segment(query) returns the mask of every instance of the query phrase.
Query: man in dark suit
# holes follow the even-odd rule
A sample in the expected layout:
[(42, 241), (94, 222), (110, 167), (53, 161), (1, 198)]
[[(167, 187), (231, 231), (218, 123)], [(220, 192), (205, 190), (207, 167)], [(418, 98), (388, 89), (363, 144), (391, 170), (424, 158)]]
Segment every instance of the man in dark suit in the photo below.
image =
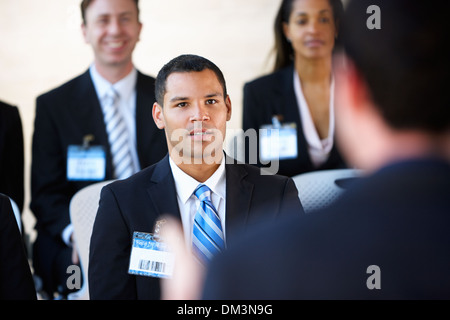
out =
[(0, 194), (0, 300), (36, 300), (37, 297), (31, 272), (28, 262), (23, 241), (11, 206), (10, 199), (3, 194)]
[(0, 101), (0, 191), (14, 200), (18, 206), (21, 213), (23, 211), (24, 201), (24, 154), (23, 135), (21, 118), (18, 108)]
[[(346, 157), (350, 163), (366, 170), (370, 174), (359, 181), (328, 209), (303, 218), (292, 218), (256, 231), (237, 246), (212, 262), (206, 279), (203, 297), (209, 299), (450, 299), (450, 176), (450, 97), (448, 93), (449, 55), (449, 32), (441, 23), (450, 6), (448, 2), (421, 2), (382, 0), (353, 0), (348, 5), (342, 28), (346, 56), (336, 57), (336, 80), (338, 96), (336, 115), (339, 126), (338, 138)], [(270, 259), (265, 258), (270, 251)]]
[(182, 55), (172, 60), (161, 69), (156, 80), (156, 102), (153, 107), (153, 117), (158, 128), (165, 130), (169, 153), (163, 160), (128, 179), (110, 184), (102, 190), (100, 203), (91, 239), (89, 267), (89, 286), (91, 299), (160, 299), (160, 279), (128, 274), (133, 235), (135, 231), (151, 233), (161, 216), (168, 215), (182, 221), (186, 243), (189, 248), (197, 245), (196, 236), (198, 200), (194, 194), (200, 184), (207, 186), (211, 192), (211, 203), (215, 211), (215, 216), (219, 221), (215, 229), (219, 228), (220, 237), (229, 248), (233, 239), (244, 229), (259, 222), (263, 217), (262, 211), (267, 213), (267, 220), (292, 212), (299, 214), (303, 212), (294, 183), (290, 178), (270, 175), (261, 175), (260, 168), (238, 163), (224, 155), (223, 148), (227, 121), (231, 118), (231, 103), (222, 73), (216, 65), (204, 58), (192, 55)]
[[(36, 273), (43, 279), (45, 291), (51, 296), (56, 289), (66, 295), (67, 266), (78, 262), (76, 254), (72, 259), (72, 234), (69, 213), (69, 202), (73, 195), (82, 188), (99, 181), (120, 178), (114, 156), (113, 141), (107, 116), (108, 92), (112, 87), (116, 94), (116, 107), (123, 120), (118, 123), (125, 123), (120, 127), (128, 136), (123, 144), (127, 149), (127, 173), (134, 173), (162, 159), (167, 152), (164, 136), (151, 121), (151, 107), (155, 100), (154, 93), (154, 79), (139, 72), (133, 65), (132, 54), (139, 37), (142, 25), (139, 19), (138, 0), (126, 0), (108, 1), (102, 0), (86, 0), (81, 2), (81, 9), (83, 20), (82, 29), (85, 40), (93, 48), (94, 60), (88, 71), (53, 90), (38, 97), (36, 103), (35, 129), (33, 138), (32, 165), (32, 197), (30, 206), (37, 219), (36, 229), (38, 233), (34, 248), (34, 265)], [(87, 158), (95, 158), (94, 166), (84, 167), (82, 162), (77, 162), (77, 153)]]

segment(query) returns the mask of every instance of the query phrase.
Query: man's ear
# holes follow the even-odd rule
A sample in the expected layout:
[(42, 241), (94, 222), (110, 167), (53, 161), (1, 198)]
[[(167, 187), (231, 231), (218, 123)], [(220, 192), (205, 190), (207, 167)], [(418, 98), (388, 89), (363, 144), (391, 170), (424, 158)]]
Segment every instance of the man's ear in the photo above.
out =
[(227, 120), (228, 122), (231, 118), (232, 112), (232, 110), (231, 100), (228, 94), (225, 100), (225, 102), (227, 109)]
[(156, 102), (155, 102), (153, 106), (152, 112), (152, 116), (154, 121), (156, 125), (159, 129), (163, 129), (165, 128), (165, 124), (163, 111), (163, 107), (161, 106)]
[(89, 41), (87, 37), (87, 31), (85, 23), (82, 22), (81, 25), (81, 29), (84, 41), (85, 41), (88, 45)]
[(140, 41), (140, 37), (143, 25), (142, 22), (138, 21), (139, 26), (138, 37), (138, 42)]
[(333, 59), (334, 72), (336, 79), (337, 96), (338, 104), (340, 104), (342, 108), (350, 108), (355, 109), (352, 111), (361, 111), (362, 108), (373, 104), (372, 98), (365, 80), (357, 69), (352, 60), (348, 59), (344, 54), (339, 54)]

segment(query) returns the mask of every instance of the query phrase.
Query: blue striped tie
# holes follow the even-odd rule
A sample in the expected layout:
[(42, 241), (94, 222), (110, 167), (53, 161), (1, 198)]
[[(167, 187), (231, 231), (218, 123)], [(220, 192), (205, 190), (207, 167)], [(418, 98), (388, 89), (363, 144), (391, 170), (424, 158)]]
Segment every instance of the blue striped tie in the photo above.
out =
[(202, 262), (205, 263), (209, 262), (214, 255), (222, 251), (225, 247), (225, 242), (220, 219), (217, 212), (212, 203), (210, 196), (211, 190), (206, 185), (200, 184), (194, 192), (194, 195), (200, 200), (200, 204), (198, 208), (194, 219), (193, 234), (193, 250)]
[(119, 99), (118, 93), (111, 87), (105, 100), (103, 107), (104, 115), (104, 119), (108, 135), (114, 170), (114, 177), (118, 179), (124, 179), (133, 174), (132, 161), (131, 153), (129, 143), (128, 131), (124, 120), (118, 109), (117, 103)]

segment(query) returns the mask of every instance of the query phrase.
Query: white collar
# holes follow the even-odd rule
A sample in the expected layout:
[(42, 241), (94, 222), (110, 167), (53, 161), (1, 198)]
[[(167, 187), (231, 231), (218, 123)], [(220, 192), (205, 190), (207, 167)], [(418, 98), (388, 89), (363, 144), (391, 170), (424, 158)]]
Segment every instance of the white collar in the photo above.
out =
[(328, 154), (333, 146), (335, 126), (334, 111), (334, 76), (332, 79), (330, 89), (330, 111), (329, 132), (328, 137), (324, 139), (320, 139), (316, 129), (313, 122), (312, 117), (310, 112), (305, 98), (303, 92), (299, 76), (294, 67), (294, 89), (297, 100), (298, 105), (302, 120), (302, 124), (305, 137), (310, 147), (319, 150), (325, 150)]
[[(181, 201), (185, 204), (192, 195), (195, 190), (201, 182), (199, 182), (181, 170), (169, 156), (169, 162), (172, 172), (175, 183), (177, 194)], [(203, 183), (209, 187), (213, 193), (225, 200), (226, 189), (225, 178), (225, 154), (221, 162), (220, 166), (218, 168), (208, 180)]]
[(112, 84), (100, 75), (96, 69), (95, 64), (91, 64), (89, 69), (92, 80), (98, 96), (101, 100), (104, 98), (111, 86), (118, 92), (120, 97), (126, 101), (131, 95), (134, 91), (136, 86), (137, 78), (137, 71), (134, 67), (129, 74), (114, 84)]

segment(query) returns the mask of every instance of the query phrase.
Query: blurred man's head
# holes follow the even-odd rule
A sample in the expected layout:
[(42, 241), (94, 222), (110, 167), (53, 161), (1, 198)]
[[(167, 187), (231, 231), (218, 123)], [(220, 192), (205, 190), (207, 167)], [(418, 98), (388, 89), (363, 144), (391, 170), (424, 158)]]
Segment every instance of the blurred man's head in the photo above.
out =
[[(372, 0), (349, 1), (341, 27), (344, 49), (347, 59), (344, 63), (340, 56), (336, 58), (337, 88), (337, 119), (338, 137), (344, 152), (355, 165), (364, 166), (371, 155), (369, 150), (378, 148), (393, 134), (410, 138), (417, 136), (438, 136), (450, 131), (450, 96), (447, 92), (450, 72), (449, 63), (450, 52), (448, 27), (443, 26), (450, 6), (448, 1)], [(372, 29), (367, 26), (371, 18), (376, 19), (382, 29)], [(375, 4), (379, 9), (379, 15), (371, 16), (375, 13), (367, 8)], [(408, 150), (411, 146), (406, 145), (399, 152)]]
[(142, 25), (139, 19), (138, 1), (128, 0), (98, 0), (88, 1), (84, 0), (81, 6), (83, 21), (82, 30), (85, 41), (92, 46), (94, 53), (95, 64), (99, 72), (103, 75), (107, 73), (106, 70), (115, 69), (125, 70), (127, 74), (132, 69), (132, 55), (136, 45), (139, 40)]
[[(96, 0), (82, 0), (82, 1), (80, 5), (82, 20), (82, 22), (85, 26), (86, 24), (86, 12), (87, 8)], [(138, 15), (139, 18), (139, 3), (138, 5), (139, 0), (132, 0), (135, 2)]]

